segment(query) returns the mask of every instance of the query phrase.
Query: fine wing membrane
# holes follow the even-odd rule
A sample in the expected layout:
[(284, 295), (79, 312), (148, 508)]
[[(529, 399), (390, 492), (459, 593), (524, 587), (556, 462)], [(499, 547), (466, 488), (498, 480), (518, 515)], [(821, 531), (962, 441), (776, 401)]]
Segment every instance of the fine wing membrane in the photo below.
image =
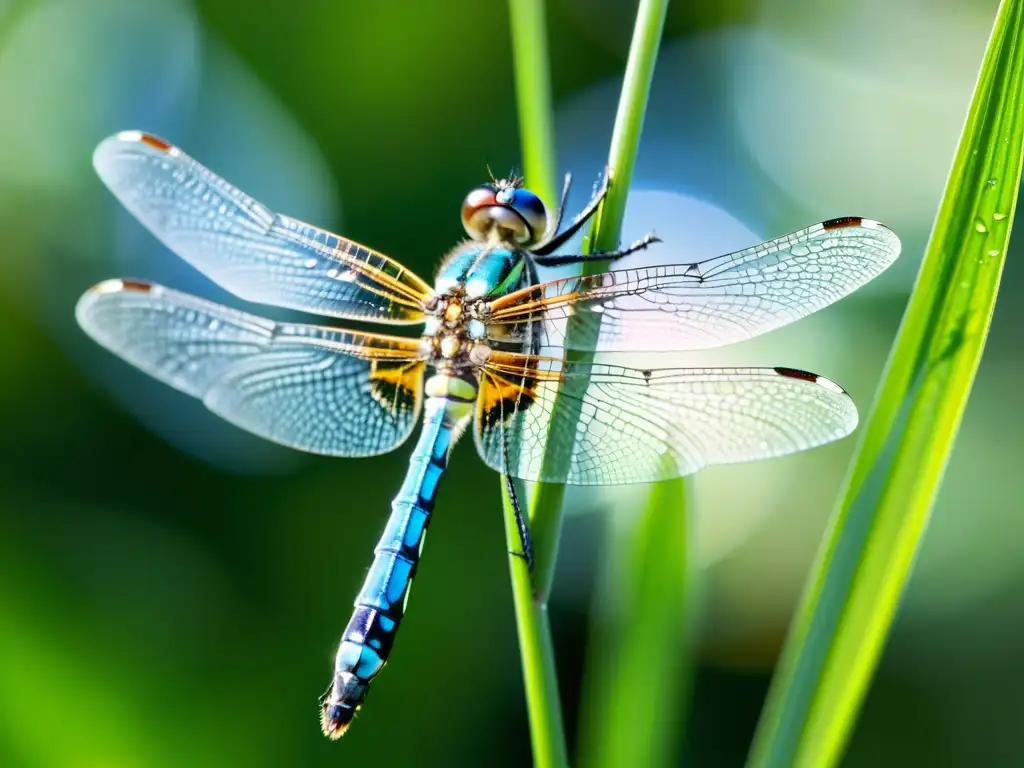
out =
[[(576, 363), (511, 353), (496, 353), (482, 371), (475, 427), (476, 445), (484, 461), (492, 468), (523, 480), (561, 482), (577, 485), (607, 485), (651, 482), (690, 474), (706, 466), (776, 457), (827, 443), (848, 435), (857, 425), (857, 410), (851, 399), (838, 385), (816, 375), (785, 368), (705, 368), (642, 370), (600, 364)], [(558, 413), (552, 416), (556, 390), (560, 401)]]
[(104, 182), (122, 203), (168, 247), (222, 287), (245, 300), (334, 317), (392, 323), (423, 322), (423, 307), (433, 292), (426, 282), (388, 257), (349, 240), (283, 215), (274, 213), (172, 145), (154, 136), (128, 130), (104, 140), (94, 152), (94, 166)]
[[(831, 220), (738, 252), (695, 263), (619, 270), (594, 275), (565, 278), (522, 289), (491, 301), (487, 323), (494, 339), (529, 335), (542, 346), (589, 350), (594, 348), (599, 352), (674, 351), (708, 349), (748, 339), (800, 319), (844, 297), (885, 270), (899, 255), (900, 243), (895, 234), (879, 222), (853, 217)], [(567, 321), (573, 315), (581, 334), (566, 339)]]
[(295, 323), (278, 323), (157, 285), (133, 281), (110, 280), (93, 288), (80, 299), (75, 312), (79, 323), (98, 343), (159, 380), (200, 399), (214, 412), (245, 430), (299, 450), (335, 456), (365, 456), (388, 452), (402, 444), (413, 430), (419, 413), (425, 362), (416, 340)]

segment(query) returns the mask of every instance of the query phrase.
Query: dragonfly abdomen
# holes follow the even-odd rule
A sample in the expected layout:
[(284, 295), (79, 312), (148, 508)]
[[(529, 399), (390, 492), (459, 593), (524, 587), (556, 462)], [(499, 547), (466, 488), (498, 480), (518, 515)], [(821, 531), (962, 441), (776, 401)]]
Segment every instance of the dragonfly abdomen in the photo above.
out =
[(355, 610), (344, 632), (337, 655), (334, 681), (323, 702), (322, 725), (325, 734), (335, 739), (344, 733), (366, 696), (370, 682), (386, 662), (403, 615), (433, 507), (439, 482), (447, 466), (450, 449), (470, 412), (471, 403), (453, 393), (443, 396), (428, 397), (424, 409), (423, 428), (402, 487), (392, 503), (392, 513), (375, 550), (375, 557), (355, 602)]

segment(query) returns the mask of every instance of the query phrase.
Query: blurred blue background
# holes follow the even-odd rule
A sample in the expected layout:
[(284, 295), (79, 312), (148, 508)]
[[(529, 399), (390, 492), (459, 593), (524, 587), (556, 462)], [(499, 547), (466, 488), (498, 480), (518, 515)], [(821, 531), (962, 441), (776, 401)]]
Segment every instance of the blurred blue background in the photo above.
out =
[[(122, 275), (155, 280), (237, 305), (164, 248), (117, 206), (91, 170), (91, 150), (105, 135), (138, 127), (163, 135), (264, 203), (383, 250), (429, 278), (443, 252), (462, 236), (457, 209), (467, 189), (519, 160), (506, 3), (469, 0), (302, 0), (0, 0), (0, 452), (0, 765), (22, 766), (524, 765), (530, 756), (496, 477), (464, 445), (444, 486), (401, 638), (362, 715), (340, 745), (319, 734), (317, 698), (329, 680), (335, 645), (404, 470), (405, 452), (353, 462), (288, 453), (226, 426), (186, 397), (154, 383), (90, 342), (72, 320), (74, 301), (95, 280)], [(996, 10), (997, 0), (847, 0), (732, 0), (672, 5), (627, 215), (626, 240), (653, 229), (666, 241), (633, 263), (704, 258), (839, 215), (865, 215), (887, 222), (905, 242), (900, 263), (857, 295), (799, 324), (758, 340), (683, 361), (801, 366), (843, 383), (866, 413), (924, 247)], [(1024, 720), (1024, 518), (1022, 507), (1024, 417), (1019, 406), (1024, 277), (1019, 240), (1012, 245), (992, 335), (917, 568), (844, 766), (1020, 766), (1017, 729)], [(851, 439), (801, 456), (704, 472), (695, 482), (700, 590), (698, 672), (680, 765), (741, 765), (783, 635), (854, 446)], [(624, 0), (550, 0), (549, 23), (560, 166), (577, 174), (572, 207), (582, 206), (605, 160), (635, 4)], [(575, 729), (603, 520), (635, 510), (645, 490), (573, 490), (552, 607), (567, 725)]]

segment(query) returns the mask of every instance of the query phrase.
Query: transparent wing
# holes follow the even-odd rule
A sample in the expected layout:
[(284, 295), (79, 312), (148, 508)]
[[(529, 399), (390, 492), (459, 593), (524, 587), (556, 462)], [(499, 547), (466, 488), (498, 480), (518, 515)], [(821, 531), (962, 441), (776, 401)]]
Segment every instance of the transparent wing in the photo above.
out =
[(387, 257), (354, 242), (267, 209), (174, 146), (154, 136), (130, 130), (104, 140), (94, 152), (94, 164), (99, 175), (118, 199), (169, 248), (228, 291), (246, 300), (335, 317), (396, 323), (415, 323), (423, 321), (423, 307), (433, 290), (419, 277)]
[[(488, 466), (524, 480), (562, 482), (580, 485), (599, 485), (649, 482), (690, 474), (705, 466), (770, 458), (810, 448), (847, 436), (857, 425), (857, 411), (851, 399), (839, 386), (819, 376), (787, 368), (724, 368), (641, 370), (606, 365), (573, 363), (512, 353), (496, 353), (482, 370), (475, 428), (477, 448)], [(558, 417), (551, 416), (555, 392), (560, 383), (566, 408), (560, 405)], [(544, 465), (544, 453), (550, 444), (554, 460)]]
[(729, 344), (773, 330), (812, 313), (840, 299), (881, 273), (897, 258), (901, 246), (895, 234), (878, 222), (855, 217), (828, 221), (748, 249), (696, 263), (623, 270), (557, 280), (511, 293), (492, 301), (488, 321), (491, 339), (521, 338), (528, 332), (544, 346), (564, 346), (567, 319), (575, 313), (584, 331), (578, 343), (569, 342), (569, 348), (590, 348), (587, 340), (596, 332), (598, 352), (699, 350)]
[(407, 439), (417, 420), (425, 365), (416, 340), (293, 323), (277, 323), (154, 284), (112, 279), (93, 288), (80, 299), (75, 314), (82, 328), (100, 344), (157, 379), (202, 400), (212, 410), (238, 426), (270, 440), (305, 451), (340, 456), (367, 456), (391, 451)]

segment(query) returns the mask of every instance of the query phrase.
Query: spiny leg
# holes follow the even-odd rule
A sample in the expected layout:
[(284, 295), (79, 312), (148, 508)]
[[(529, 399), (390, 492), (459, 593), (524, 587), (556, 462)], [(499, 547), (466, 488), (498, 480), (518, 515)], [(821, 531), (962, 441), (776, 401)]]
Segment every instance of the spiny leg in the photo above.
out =
[(507, 491), (514, 515), (522, 549), (520, 553), (509, 548), (509, 554), (526, 559), (529, 572), (533, 574), (533, 563), (532, 540), (528, 523), (521, 507), (515, 482), (512, 476), (507, 472), (510, 465), (507, 438), (507, 430), (502, 430), (502, 444), (505, 462)]
[(513, 478), (506, 476), (508, 494), (514, 513), (522, 549), (521, 553), (510, 549), (509, 554), (526, 560), (529, 571), (533, 573), (533, 563), (532, 540), (528, 523), (520, 505), (515, 483)]
[(557, 209), (551, 223), (540, 242), (540, 244), (547, 243), (550, 238), (556, 235), (561, 226), (564, 215), (567, 200), (571, 185), (572, 173), (567, 173), (564, 178), (563, 188)]
[(548, 267), (597, 261), (613, 261), (635, 252), (646, 249), (650, 244), (663, 241), (651, 232), (624, 248), (610, 252), (602, 252), (590, 254), (566, 254), (537, 258), (533, 259), (539, 266)]
[[(554, 234), (529, 251), (536, 257), (542, 257), (552, 253), (567, 242), (594, 214), (610, 188), (610, 177), (606, 168), (600, 187), (584, 210), (580, 212), (563, 232)], [(568, 190), (568, 177), (566, 185), (563, 191), (563, 197), (557, 216), (560, 223), (565, 200)]]

